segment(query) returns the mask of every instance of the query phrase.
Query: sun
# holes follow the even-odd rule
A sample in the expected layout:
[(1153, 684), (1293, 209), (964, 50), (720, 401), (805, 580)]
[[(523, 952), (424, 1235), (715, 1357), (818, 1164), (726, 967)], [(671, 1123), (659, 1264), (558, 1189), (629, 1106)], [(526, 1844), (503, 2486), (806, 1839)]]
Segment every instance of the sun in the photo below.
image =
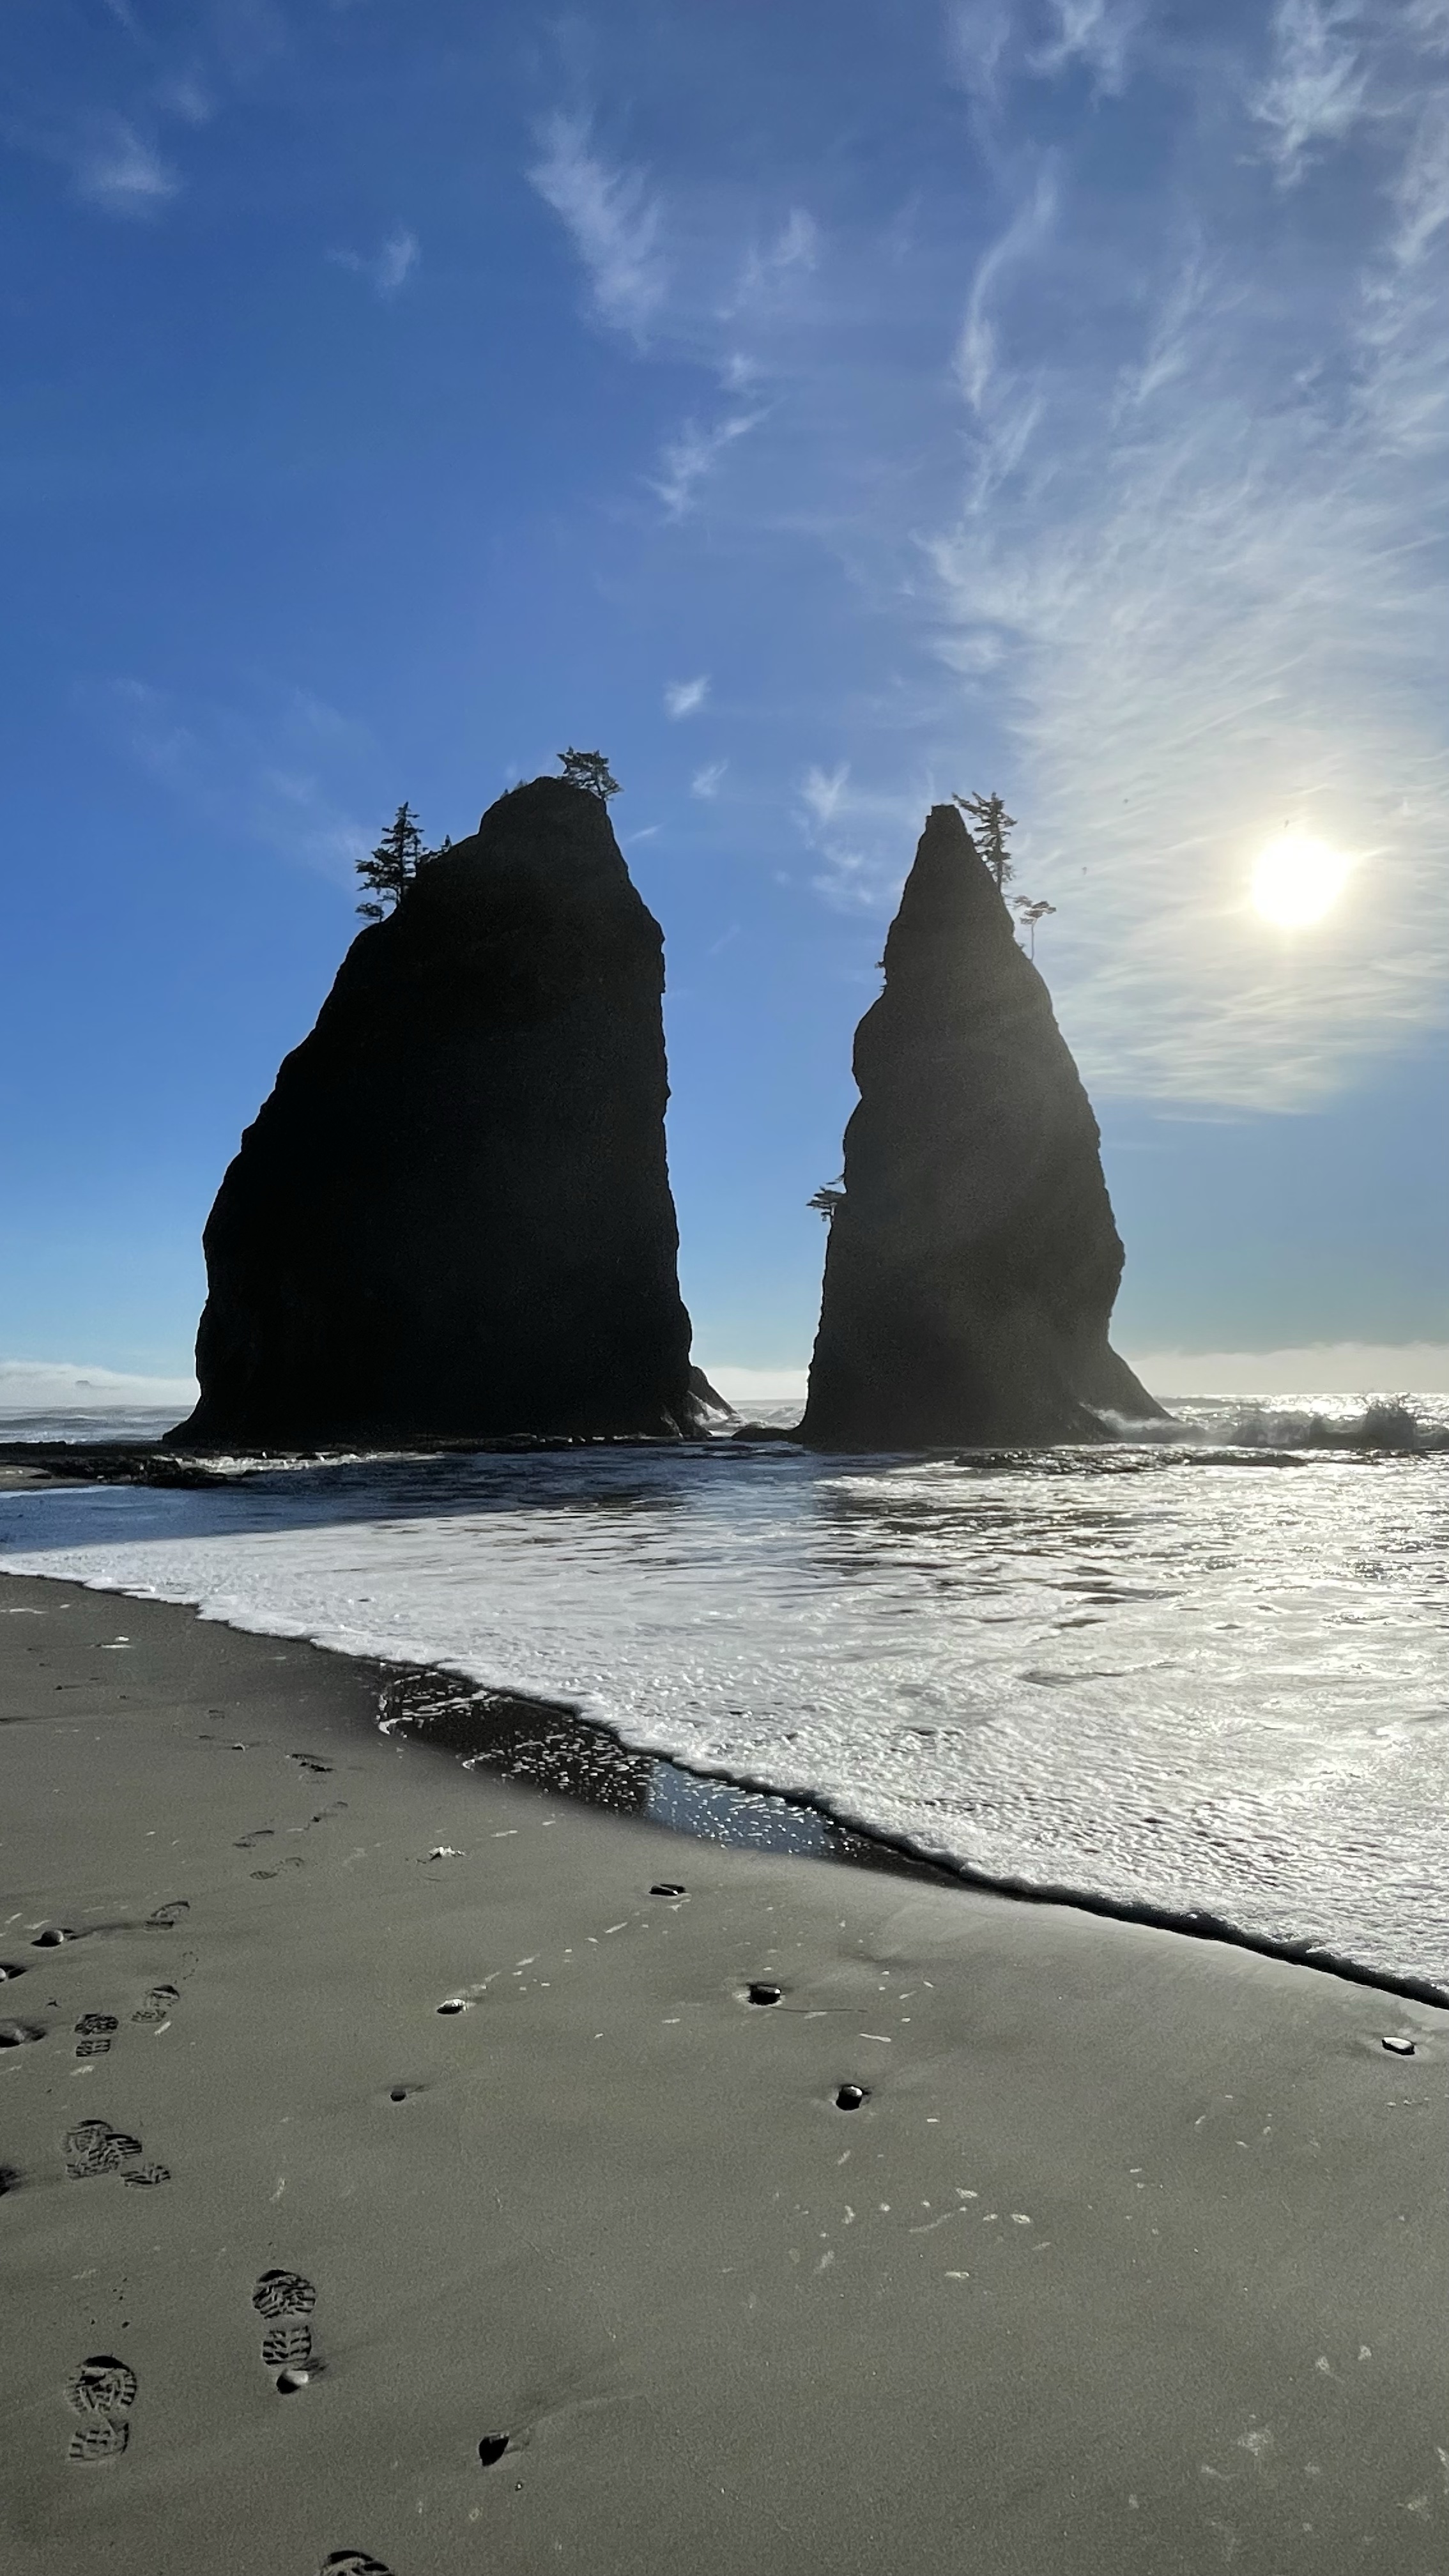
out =
[(1263, 850), (1252, 872), (1252, 894), (1255, 907), (1270, 921), (1282, 927), (1308, 926), (1322, 920), (1340, 896), (1349, 876), (1349, 860), (1324, 843), (1295, 831), (1286, 831)]

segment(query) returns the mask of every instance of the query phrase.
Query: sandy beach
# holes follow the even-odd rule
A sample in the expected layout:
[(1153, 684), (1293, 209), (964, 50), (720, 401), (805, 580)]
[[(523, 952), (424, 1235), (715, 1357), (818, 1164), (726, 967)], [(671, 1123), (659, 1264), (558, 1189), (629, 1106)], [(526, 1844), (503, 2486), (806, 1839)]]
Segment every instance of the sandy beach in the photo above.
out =
[(295, 2576), (376, 2565), (398, 2575), (957, 2569), (995, 2576), (1441, 2569), (1449, 2530), (1449, 2416), (1444, 2377), (1446, 2020), (1434, 2009), (1199, 1940), (836, 1864), (727, 1850), (573, 1805), (377, 1731), (378, 1669), (62, 1582), (0, 1582), (6, 2048), (0, 2051), (0, 2247), (5, 2272), (3, 2562), (10, 2576)]

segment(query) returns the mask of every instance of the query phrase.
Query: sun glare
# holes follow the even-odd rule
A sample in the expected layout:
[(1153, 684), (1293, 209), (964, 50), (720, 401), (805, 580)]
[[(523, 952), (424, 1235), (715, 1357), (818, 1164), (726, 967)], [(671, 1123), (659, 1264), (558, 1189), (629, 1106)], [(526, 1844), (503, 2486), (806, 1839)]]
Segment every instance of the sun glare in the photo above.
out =
[(1341, 894), (1349, 872), (1348, 860), (1324, 843), (1297, 833), (1285, 833), (1263, 850), (1253, 871), (1252, 894), (1256, 907), (1269, 921), (1284, 927), (1308, 926), (1322, 919)]

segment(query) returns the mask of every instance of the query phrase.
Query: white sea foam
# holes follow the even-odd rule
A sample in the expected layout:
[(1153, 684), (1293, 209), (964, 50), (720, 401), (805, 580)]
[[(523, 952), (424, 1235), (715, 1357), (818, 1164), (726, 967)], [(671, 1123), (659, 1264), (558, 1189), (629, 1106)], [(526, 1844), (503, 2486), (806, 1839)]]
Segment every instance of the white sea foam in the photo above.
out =
[[(829, 1460), (737, 1445), (296, 1466), (198, 1491), (42, 1487), (0, 1497), (0, 1564), (200, 1606), (214, 1619), (401, 1661), (427, 1661), (590, 1710), (631, 1743), (743, 1782), (808, 1796), (844, 1819), (997, 1878), (1175, 1915), (1208, 1914), (1270, 1943), (1319, 1943), (1376, 1973), (1449, 1987), (1449, 1655), (1445, 1652), (1449, 1450), (1278, 1449), (1271, 1440), (1351, 1428), (1356, 1407), (1298, 1398), (1251, 1415), (1185, 1406), (1193, 1437), (992, 1460)], [(1414, 1406), (1426, 1439), (1449, 1431), (1449, 1405)]]

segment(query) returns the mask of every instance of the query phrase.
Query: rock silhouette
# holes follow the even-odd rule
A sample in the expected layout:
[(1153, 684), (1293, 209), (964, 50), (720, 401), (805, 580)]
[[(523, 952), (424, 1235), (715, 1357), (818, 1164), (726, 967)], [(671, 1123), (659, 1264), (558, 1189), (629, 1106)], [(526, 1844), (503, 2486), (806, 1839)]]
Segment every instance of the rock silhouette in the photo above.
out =
[(845, 1133), (845, 1192), (831, 1219), (820, 1319), (801, 1437), (823, 1449), (1038, 1443), (1101, 1437), (1097, 1408), (1140, 1418), (1162, 1413), (1106, 1338), (1124, 1259), (1100, 1163), (1098, 1128), (1041, 977), (1017, 942), (1008, 908), (953, 805), (932, 808), (885, 948), (885, 989), (857, 1028), (853, 1066), (861, 1097)]
[(483, 817), (477, 833), (427, 862), (393, 913), (355, 938), (310, 1036), (292, 1053), (224, 1178), (204, 1234), (209, 1289), (196, 1346), (201, 1401), (171, 1441), (188, 1446), (289, 1446), (438, 1437), (669, 1435), (694, 1426), (689, 1320), (677, 1284), (677, 1226), (666, 1166), (662, 934), (630, 880), (602, 801), (563, 780), (541, 779), (504, 795)]

